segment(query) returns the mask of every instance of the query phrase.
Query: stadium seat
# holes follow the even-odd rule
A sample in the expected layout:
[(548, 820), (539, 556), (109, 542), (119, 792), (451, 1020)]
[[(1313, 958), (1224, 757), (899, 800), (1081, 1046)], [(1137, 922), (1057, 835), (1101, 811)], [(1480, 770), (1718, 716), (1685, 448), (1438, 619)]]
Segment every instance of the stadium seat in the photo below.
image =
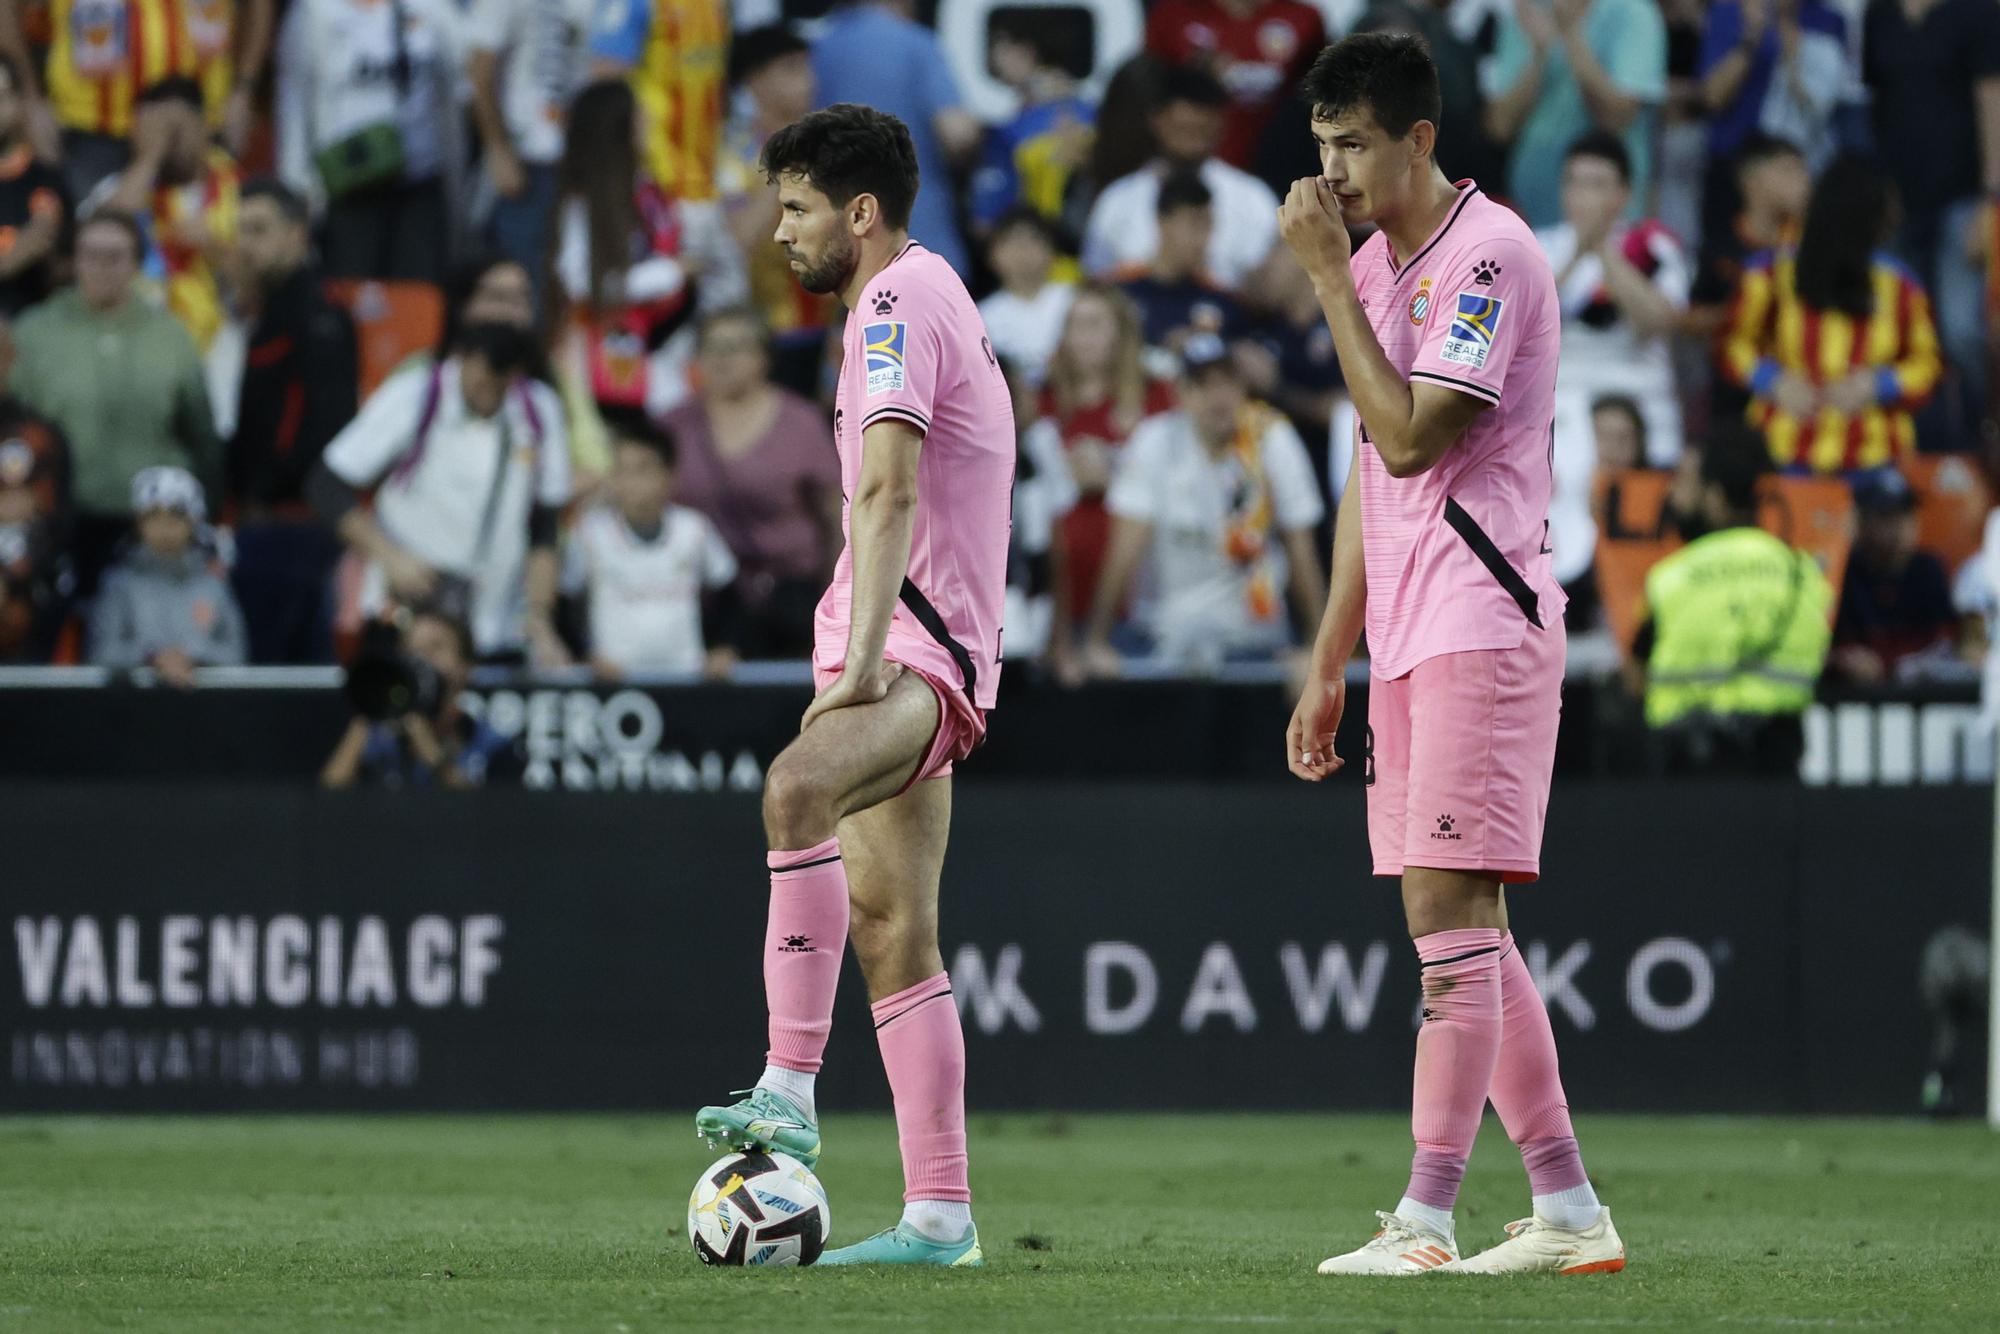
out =
[(1645, 582), (1648, 573), (1655, 564), (1678, 548), (1678, 541), (1629, 539), (1599, 542), (1594, 558), (1599, 592), (1607, 624), (1622, 650), (1629, 656), (1637, 632), (1645, 617)]
[(1992, 505), (1991, 493), (1971, 458), (1961, 455), (1917, 455), (1904, 464), (1904, 471), (1918, 497), (1919, 546), (1936, 554), (1950, 572), (1956, 570), (1982, 547), (1985, 519)]
[[(1636, 468), (1599, 472), (1595, 480), (1593, 510), (1603, 531), (1650, 538), (1659, 532), (1661, 520), (1673, 481), (1673, 473), (1662, 470)], [(1615, 515), (1609, 509), (1614, 500), (1617, 507)]]
[[(1770, 478), (1765, 485), (1759, 525), (1816, 558), (1836, 593), (1841, 588), (1854, 530), (1853, 493), (1847, 481), (1838, 477), (1779, 477)], [(1838, 597), (1829, 609), (1837, 612)]]
[(329, 300), (348, 310), (355, 322), (359, 347), (359, 391), (364, 400), (401, 363), (414, 354), (431, 350), (443, 332), (444, 304), (440, 291), (428, 283), (340, 279), (327, 281), (324, 289)]

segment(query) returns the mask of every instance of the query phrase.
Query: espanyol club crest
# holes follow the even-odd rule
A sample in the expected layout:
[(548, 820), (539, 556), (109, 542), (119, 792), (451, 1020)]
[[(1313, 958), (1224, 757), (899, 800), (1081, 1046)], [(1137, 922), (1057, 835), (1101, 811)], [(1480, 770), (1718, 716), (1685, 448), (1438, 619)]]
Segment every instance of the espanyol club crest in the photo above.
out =
[(1419, 289), (1412, 297), (1409, 304), (1409, 318), (1413, 325), (1421, 326), (1425, 321), (1431, 305), (1431, 295), (1430, 290), (1432, 279), (1428, 277), (1419, 279)]

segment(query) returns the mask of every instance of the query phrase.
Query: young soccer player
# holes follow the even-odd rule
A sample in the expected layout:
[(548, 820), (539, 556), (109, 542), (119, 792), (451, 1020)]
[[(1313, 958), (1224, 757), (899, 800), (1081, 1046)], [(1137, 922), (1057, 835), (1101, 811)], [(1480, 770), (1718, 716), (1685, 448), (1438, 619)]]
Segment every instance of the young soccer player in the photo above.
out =
[[(1315, 783), (1343, 766), (1332, 746), (1344, 703), (1344, 670), (1365, 623), (1370, 652), (1368, 819), (1375, 874), (1400, 877), (1406, 921), (1422, 964), (1423, 1002), (1415, 1065), (1413, 1170), (1403, 1198), (1371, 1242), (1319, 1266), (1327, 1274), (1606, 1272), (1623, 1268), (1624, 1249), (1584, 1172), (1560, 1082), (1550, 1019), (1509, 931), (1504, 885), (1536, 880), (1564, 669), (1563, 596), (1550, 571), (1551, 433), (1561, 319), (1552, 274), (1527, 225), (1468, 181), (1453, 185), (1434, 164), (1440, 110), (1437, 73), (1422, 42), (1402, 34), (1352, 36), (1322, 51), (1304, 82), (1323, 172), (1295, 183), (1280, 211), (1281, 233), (1312, 279), (1360, 418), (1353, 475), (1338, 514), (1330, 596), (1286, 745), (1292, 773)], [(1452, 1219), (1455, 1199), (1488, 1097), (1525, 1158), (1535, 1208), (1495, 1248), (1461, 1262)], [(1378, 232), (1351, 255), (1348, 224), (1373, 223)]]
[(782, 1151), (814, 1163), (821, 1152), (813, 1088), (829, 1032), (840, 962), (850, 934), (873, 1000), (877, 1037), (894, 1099), (906, 1187), (906, 1211), (896, 1227), (822, 1257), (820, 1264), (978, 1265), (983, 1260), (970, 1213), (965, 1134), (963, 1035), (937, 943), (937, 896), (951, 813), (951, 768), (982, 740), (997, 686), (1015, 444), (1009, 393), (972, 300), (951, 267), (907, 234), (919, 173), (909, 130), (897, 118), (850, 103), (808, 114), (767, 140), (761, 164), (778, 189), (780, 219), (775, 236), (807, 291), (837, 293), (848, 309), (835, 418), (848, 540), (817, 614), (814, 671), (818, 692), (797, 738), (771, 765), (764, 794), (772, 888), (763, 958), (771, 1034), (766, 1070), (742, 1102), (700, 1110), (696, 1130), (715, 1144)]

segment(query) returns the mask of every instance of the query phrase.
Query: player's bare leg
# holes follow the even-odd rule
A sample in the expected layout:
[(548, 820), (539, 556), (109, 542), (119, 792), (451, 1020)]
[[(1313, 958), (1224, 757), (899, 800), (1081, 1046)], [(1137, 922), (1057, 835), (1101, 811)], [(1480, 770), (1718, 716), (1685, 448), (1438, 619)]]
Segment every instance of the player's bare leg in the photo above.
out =
[(904, 1215), (896, 1227), (822, 1257), (821, 1264), (923, 1264), (961, 1267), (983, 1263), (970, 1213), (965, 1137), (963, 1035), (938, 944), (938, 897), (950, 825), (952, 786), (949, 776), (920, 782), (905, 793), (845, 818), (838, 829), (849, 872), (852, 942), (867, 980), (884, 1064), (893, 1092), (906, 1186)]
[(717, 1147), (780, 1150), (814, 1165), (821, 1151), (813, 1087), (829, 1033), (835, 992), (848, 934), (848, 882), (837, 830), (842, 818), (891, 798), (909, 779), (928, 749), (940, 718), (935, 694), (922, 679), (906, 674), (893, 681), (882, 700), (821, 712), (770, 766), (763, 800), (772, 881), (763, 961), (770, 1018), (767, 1066), (754, 1089), (734, 1105), (703, 1107), (697, 1114), (697, 1134)]

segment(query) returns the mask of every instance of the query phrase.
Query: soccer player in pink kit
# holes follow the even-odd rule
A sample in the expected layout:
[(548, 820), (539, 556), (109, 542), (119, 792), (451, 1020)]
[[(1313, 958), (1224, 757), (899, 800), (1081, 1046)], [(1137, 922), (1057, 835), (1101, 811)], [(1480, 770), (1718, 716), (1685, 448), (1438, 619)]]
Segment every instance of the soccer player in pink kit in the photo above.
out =
[[(1552, 275), (1528, 226), (1469, 182), (1450, 183), (1433, 161), (1440, 114), (1436, 69), (1418, 38), (1367, 33), (1326, 48), (1304, 80), (1323, 173), (1295, 183), (1279, 214), (1283, 236), (1314, 282), (1359, 419), (1355, 461), (1338, 513), (1329, 600), (1286, 744), (1291, 771), (1316, 782), (1343, 766), (1332, 747), (1344, 704), (1344, 669), (1365, 626), (1370, 653), (1368, 816), (1375, 875), (1400, 876), (1405, 917), (1421, 963), (1423, 997), (1414, 1075), (1414, 1160), (1406, 1193), (1372, 1240), (1319, 1266), (1325, 1274), (1403, 1275), (1430, 1272), (1611, 1272), (1624, 1267), (1624, 1247), (1587, 1179), (1571, 1125), (1547, 1012), (1509, 931), (1504, 885), (1537, 879), (1564, 670), (1563, 594), (1551, 574), (1547, 524), (1560, 313)], [(1460, 1261), (1453, 1218), (1455, 1199), (1488, 1098), (1525, 1159), (1534, 1211), (1492, 1249)], [(1346, 226), (1365, 223), (1378, 230), (1352, 255)]]
[(906, 1187), (906, 1211), (897, 1226), (821, 1258), (820, 1264), (976, 1265), (983, 1261), (970, 1211), (965, 1131), (963, 1035), (937, 940), (937, 897), (950, 820), (952, 765), (982, 741), (997, 687), (1015, 449), (1010, 397), (973, 302), (952, 268), (907, 234), (919, 167), (905, 124), (873, 109), (845, 103), (806, 116), (768, 139), (761, 164), (777, 188), (781, 215), (775, 236), (808, 291), (837, 293), (849, 310), (834, 421), (844, 489), (846, 545), (817, 613), (813, 665), (817, 694), (795, 739), (770, 766), (763, 803), (772, 885), (763, 959), (769, 1018), (768, 1067), (742, 1102), (700, 1110), (696, 1132), (717, 1146), (786, 1152), (814, 1164), (821, 1153), (813, 1085), (828, 1038), (841, 959), (851, 938), (870, 990), (881, 1052), (894, 1100)]

